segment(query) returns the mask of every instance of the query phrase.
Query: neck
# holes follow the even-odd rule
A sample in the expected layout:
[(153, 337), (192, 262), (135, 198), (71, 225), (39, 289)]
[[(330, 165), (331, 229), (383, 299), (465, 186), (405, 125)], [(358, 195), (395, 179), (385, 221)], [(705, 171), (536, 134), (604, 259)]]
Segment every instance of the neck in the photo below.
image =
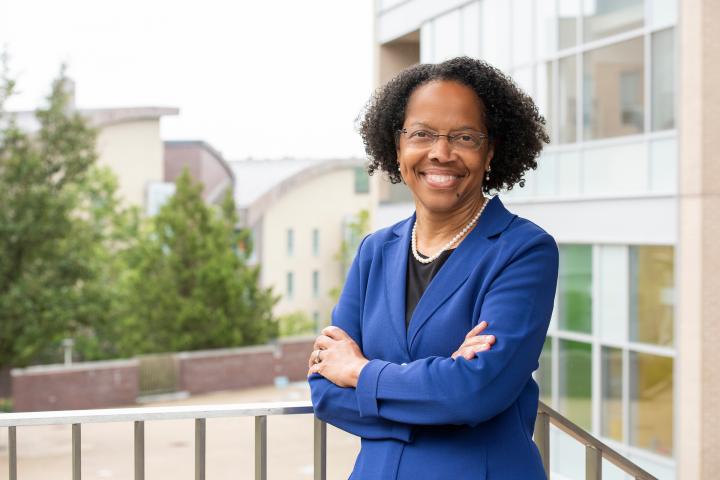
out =
[[(418, 202), (416, 202), (416, 234), (418, 251), (426, 255), (433, 255), (437, 249), (441, 248), (456, 235), (465, 228), (482, 207), (485, 197), (479, 194), (452, 212), (433, 212), (428, 210)], [(458, 242), (462, 241), (463, 236)], [(470, 229), (464, 236), (469, 233)]]

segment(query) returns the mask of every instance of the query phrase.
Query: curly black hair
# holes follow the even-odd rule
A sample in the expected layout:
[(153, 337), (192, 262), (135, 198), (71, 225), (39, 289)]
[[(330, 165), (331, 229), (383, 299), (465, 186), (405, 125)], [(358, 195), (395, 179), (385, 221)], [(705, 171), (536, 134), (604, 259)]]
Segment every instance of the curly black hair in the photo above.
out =
[(549, 137), (544, 128), (545, 121), (531, 98), (520, 89), (511, 79), (496, 68), (483, 61), (466, 57), (457, 57), (438, 64), (418, 64), (404, 70), (374, 93), (361, 116), (359, 128), (369, 160), (368, 171), (370, 175), (379, 170), (385, 172), (393, 184), (402, 181), (397, 160), (396, 149), (397, 132), (402, 128), (408, 99), (416, 88), (431, 81), (444, 80), (456, 81), (473, 89), (485, 105), (485, 122), (494, 150), (489, 181), (483, 182), (483, 191), (488, 194), (491, 190), (512, 189), (516, 183), (523, 187), (525, 183), (523, 176), (528, 169), (537, 169), (536, 159)]

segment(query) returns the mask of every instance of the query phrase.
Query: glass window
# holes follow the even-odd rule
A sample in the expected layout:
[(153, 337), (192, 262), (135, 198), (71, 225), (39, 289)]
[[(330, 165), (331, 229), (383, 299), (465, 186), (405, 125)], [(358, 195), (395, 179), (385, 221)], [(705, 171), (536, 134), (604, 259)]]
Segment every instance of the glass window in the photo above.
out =
[(319, 332), (320, 328), (320, 315), (319, 311), (313, 311), (312, 315), (314, 326), (315, 332)]
[(320, 239), (320, 234), (319, 229), (315, 228), (312, 232), (312, 248), (313, 256), (317, 257), (318, 255), (319, 257), (320, 243), (319, 245)]
[(630, 426), (629, 439), (631, 445), (650, 450), (654, 452), (668, 456), (672, 456), (673, 434), (673, 359), (644, 353), (630, 352)]
[(629, 314), (630, 322), (630, 339), (634, 341), (669, 346), (673, 345), (674, 311), (674, 257), (673, 246), (631, 246), (629, 251), (630, 257), (630, 310)]
[(287, 272), (286, 281), (286, 296), (288, 299), (292, 299), (294, 294), (294, 276), (293, 272)]
[(552, 405), (552, 345), (553, 339), (549, 336), (545, 341), (544, 346), (539, 359), (539, 367), (536, 373), (536, 378), (540, 392), (540, 400), (548, 405)]
[(536, 65), (536, 88), (534, 94), (535, 102), (540, 112), (544, 117), (546, 121), (545, 129), (552, 140), (554, 128), (552, 124), (553, 120), (552, 110), (554, 105), (554, 99), (553, 90), (554, 86), (553, 71), (553, 62), (546, 62)]
[(628, 41), (587, 52), (584, 57), (583, 85), (584, 131), (585, 139), (595, 139), (642, 133), (644, 126), (644, 81), (643, 38), (637, 38)]
[(543, 57), (551, 54), (555, 52), (557, 48), (557, 12), (555, 0), (536, 0), (535, 22), (535, 44), (538, 57)]
[(558, 288), (559, 329), (588, 333), (592, 332), (592, 245), (560, 245), (560, 252)]
[(570, 196), (580, 194), (581, 181), (580, 174), (580, 159), (577, 151), (560, 152), (557, 158), (557, 168), (558, 172), (557, 177), (558, 195)]
[(456, 9), (446, 14), (436, 18), (434, 21), (434, 33), (433, 37), (434, 43), (434, 62), (441, 62), (445, 60), (462, 54), (461, 41), (461, 23), (460, 10)]
[(559, 62), (559, 117), (558, 121), (559, 125), (559, 139), (560, 143), (571, 143), (577, 140), (576, 129), (577, 131), (577, 105), (576, 56), (561, 58)]
[(678, 162), (677, 145), (677, 139), (673, 137), (665, 139), (653, 139), (650, 143), (650, 191), (654, 192), (673, 193), (677, 191), (677, 184), (678, 180), (677, 171)]
[(481, 57), (480, 48), (481, 39), (480, 36), (481, 33), (479, 27), (481, 19), (481, 9), (480, 2), (474, 2), (465, 6), (462, 10), (462, 54), (475, 58)]
[(610, 36), (626, 31), (642, 27), (644, 22), (644, 0), (592, 0), (584, 2), (583, 23), (583, 35), (586, 42)]
[(312, 272), (312, 285), (313, 297), (318, 298), (320, 293), (319, 278), (319, 271), (316, 270)]
[(575, 46), (577, 43), (577, 21), (580, 11), (580, 0), (559, 0), (558, 7), (558, 17), (557, 21), (559, 50)]
[(601, 434), (606, 437), (619, 441), (623, 440), (622, 390), (623, 378), (622, 367), (623, 359), (622, 350), (617, 348), (602, 347), (602, 368), (601, 370), (602, 382), (601, 415)]
[(369, 193), (369, 176), (367, 171), (365, 167), (356, 167), (354, 170), (354, 190), (356, 194)]
[(592, 412), (591, 345), (586, 343), (564, 340), (559, 340), (559, 411), (585, 430), (592, 430)]
[(646, 143), (643, 139), (636, 142), (624, 143), (617, 145), (610, 145), (594, 146), (585, 150), (582, 156), (582, 173), (583, 177), (582, 186), (584, 194), (603, 194), (644, 193), (647, 188), (648, 174), (646, 158)]
[(651, 78), (652, 90), (652, 108), (652, 130), (662, 130), (675, 128), (675, 49), (674, 28), (652, 33), (652, 74)]
[(648, 22), (652, 27), (674, 24), (677, 22), (677, 17), (678, 9), (677, 0), (650, 0), (651, 6), (649, 10), (649, 18)]
[(288, 229), (287, 228), (286, 243), (287, 255), (292, 257), (294, 250), (294, 232), (292, 228)]
[(543, 152), (538, 160), (538, 167), (536, 171), (536, 192), (538, 196), (552, 196), (557, 194), (557, 163), (556, 156), (551, 153)]
[(598, 302), (599, 311), (598, 324), (601, 340), (615, 342), (625, 342), (627, 338), (628, 310), (628, 247), (623, 245), (604, 245), (597, 247), (599, 251), (599, 295)]
[(525, 65), (529, 63), (533, 60), (533, 15), (532, 0), (513, 0), (512, 9), (512, 55), (513, 65)]
[(510, 67), (511, 51), (511, 26), (512, 22), (511, 13), (511, 2), (507, 0), (485, 0), (481, 3), (482, 7), (481, 20), (481, 53), (484, 60), (502, 70), (506, 70)]

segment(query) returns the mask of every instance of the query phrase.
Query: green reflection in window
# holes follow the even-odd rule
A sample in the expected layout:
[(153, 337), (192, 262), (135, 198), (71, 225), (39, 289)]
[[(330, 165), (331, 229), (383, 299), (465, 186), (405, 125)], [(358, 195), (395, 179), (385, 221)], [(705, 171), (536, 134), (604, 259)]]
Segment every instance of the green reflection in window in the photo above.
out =
[(591, 430), (592, 424), (592, 404), (591, 345), (583, 342), (560, 340), (559, 347), (559, 411), (584, 429)]
[(591, 333), (592, 327), (592, 245), (561, 245), (560, 250), (559, 277), (558, 282), (558, 314), (559, 325), (561, 329), (587, 333)]
[(602, 381), (601, 430), (603, 436), (617, 440), (621, 442), (623, 438), (622, 417), (622, 385), (623, 381), (622, 374), (622, 350), (616, 348), (602, 347)]
[(539, 367), (536, 373), (536, 377), (540, 391), (540, 400), (548, 405), (552, 405), (552, 338), (548, 337), (545, 341), (544, 346), (539, 359)]
[(630, 352), (630, 445), (644, 448), (663, 455), (672, 456), (673, 434), (673, 359), (644, 353)]
[(630, 266), (630, 288), (629, 337), (633, 341), (669, 346), (673, 344), (674, 312), (674, 252), (672, 246), (631, 246), (629, 250)]
[(369, 177), (366, 168), (362, 167), (356, 167), (354, 170), (354, 190), (356, 194), (365, 193), (369, 193)]

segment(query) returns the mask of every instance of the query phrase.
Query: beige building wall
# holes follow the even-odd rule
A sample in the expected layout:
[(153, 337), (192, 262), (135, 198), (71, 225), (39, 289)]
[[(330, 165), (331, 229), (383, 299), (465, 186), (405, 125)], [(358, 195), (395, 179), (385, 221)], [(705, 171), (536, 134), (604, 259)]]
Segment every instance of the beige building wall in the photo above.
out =
[(679, 102), (680, 136), (679, 255), (677, 281), (679, 291), (677, 332), (679, 353), (676, 377), (678, 397), (676, 446), (679, 478), (683, 480), (720, 478), (720, 292), (720, 167), (720, 136), (717, 129), (720, 124), (720, 32), (720, 3), (715, 0), (683, 0), (680, 4), (680, 93)]
[(100, 165), (110, 167), (117, 176), (119, 184), (119, 195), (127, 204), (140, 206), (144, 206), (147, 184), (151, 182), (163, 182), (163, 143), (160, 136), (160, 119), (156, 118), (110, 124), (102, 126), (99, 131), (97, 142), (97, 147)]
[[(262, 219), (261, 254), (262, 282), (264, 286), (271, 286), (281, 298), (275, 309), (276, 316), (303, 310), (311, 319), (313, 312), (318, 312), (321, 325), (329, 323), (330, 315), (334, 302), (328, 291), (342, 284), (344, 273), (340, 262), (334, 258), (341, 246), (343, 232), (342, 227), (345, 218), (366, 209), (372, 217), (377, 193), (376, 177), (371, 177), (370, 193), (356, 194), (354, 184), (354, 168), (345, 168), (324, 173), (287, 191), (268, 208)], [(294, 293), (292, 298), (286, 297), (287, 273), (292, 271), (294, 278)], [(313, 256), (312, 234), (314, 228), (319, 229), (319, 256)], [(294, 242), (293, 254), (289, 256), (287, 245), (287, 230), (293, 228)], [(316, 269), (319, 273), (319, 294), (314, 297), (312, 274)]]

